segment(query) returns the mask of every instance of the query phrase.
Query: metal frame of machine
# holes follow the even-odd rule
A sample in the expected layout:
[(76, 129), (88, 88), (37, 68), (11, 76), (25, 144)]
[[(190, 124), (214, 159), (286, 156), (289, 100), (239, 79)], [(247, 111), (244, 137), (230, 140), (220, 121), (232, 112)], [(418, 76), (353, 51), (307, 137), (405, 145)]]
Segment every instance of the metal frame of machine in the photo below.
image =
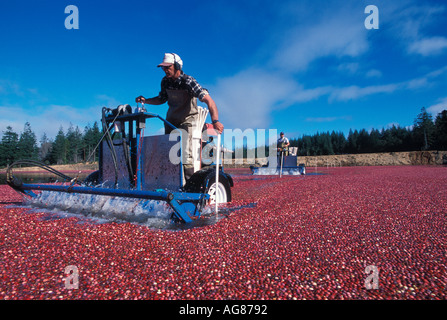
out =
[[(156, 114), (139, 110), (134, 113), (128, 104), (126, 108), (113, 110), (103, 109), (103, 119), (104, 136), (110, 137), (100, 144), (99, 170), (93, 173), (80, 185), (74, 178), (69, 185), (29, 184), (24, 183), (12, 175), (12, 171), (8, 168), (7, 182), (13, 188), (35, 198), (36, 194), (32, 191), (52, 191), (70, 193), (78, 193), (166, 201), (173, 210), (172, 219), (178, 221), (188, 223), (199, 217), (205, 203), (209, 202), (210, 196), (207, 192), (213, 180), (209, 178), (214, 176), (225, 186), (225, 190), (230, 193), (227, 197), (231, 202), (231, 189), (233, 182), (231, 176), (223, 172), (223, 169), (219, 169), (219, 177), (216, 173), (216, 169), (211, 166), (196, 171), (189, 181), (184, 182), (182, 161), (169, 173), (177, 183), (169, 186), (161, 185), (149, 190), (145, 182), (145, 162), (146, 158), (141, 151), (146, 141), (143, 132), (146, 125), (146, 120), (150, 118), (157, 118), (174, 129), (176, 128), (165, 119)], [(123, 172), (123, 158), (118, 159), (113, 140), (109, 134), (112, 129), (122, 134), (120, 150), (124, 152), (124, 160), (126, 164), (127, 173)], [(104, 180), (111, 177), (110, 168), (113, 162), (114, 181)], [(127, 174), (127, 183), (123, 183), (122, 177)], [(105, 152), (107, 143), (110, 149), (109, 153)], [(181, 136), (179, 136), (180, 150), (181, 156)], [(163, 176), (165, 173), (159, 171), (158, 175)], [(217, 185), (216, 188), (216, 201), (217, 199)], [(149, 154), (154, 151), (147, 151)]]

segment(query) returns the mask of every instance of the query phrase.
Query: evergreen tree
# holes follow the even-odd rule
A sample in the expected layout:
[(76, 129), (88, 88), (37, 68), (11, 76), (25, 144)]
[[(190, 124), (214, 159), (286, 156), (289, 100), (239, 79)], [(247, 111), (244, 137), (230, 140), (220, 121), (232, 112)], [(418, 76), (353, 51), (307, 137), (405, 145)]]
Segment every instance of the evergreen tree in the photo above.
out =
[(334, 154), (332, 142), (329, 132), (321, 134), (321, 140), (322, 144), (321, 149), (321, 154), (326, 155), (332, 155)]
[(25, 159), (38, 160), (38, 151), (36, 135), (32, 130), (29, 122), (26, 122), (24, 126), (24, 130), (21, 134), (18, 143), (18, 159)]
[(314, 155), (321, 155), (322, 153), (322, 144), (323, 146), (321, 135), (318, 131), (312, 138), (312, 143), (311, 154)]
[(333, 148), (334, 154), (341, 154), (345, 153), (346, 146), (347, 142), (345, 136), (342, 132), (337, 132), (333, 131), (331, 134), (331, 141)]
[(102, 132), (99, 129), (98, 123), (94, 121), (93, 128), (88, 125), (84, 128), (83, 140), (82, 145), (82, 155), (83, 161), (97, 161), (99, 156), (99, 146), (94, 155), (92, 155), (90, 159), (88, 158), (96, 147), (102, 136)]
[(18, 148), (19, 135), (13, 131), (12, 126), (7, 126), (6, 131), (3, 131), (2, 139), (0, 145), (0, 166), (4, 167), (8, 165), (17, 160), (19, 155)]
[(383, 152), (383, 143), (381, 139), (381, 135), (380, 131), (376, 129), (372, 129), (370, 133), (369, 134), (369, 146), (370, 150), (367, 152), (374, 152), (372, 153), (379, 152)]
[(443, 111), (439, 113), (436, 117), (435, 122), (435, 135), (434, 144), (436, 149), (441, 150), (447, 150), (447, 110), (443, 110)]
[(46, 133), (43, 133), (42, 137), (40, 141), (39, 156), (39, 160), (43, 162), (49, 162), (48, 157), (50, 153), (52, 145), (52, 143), (47, 137)]
[(353, 132), (351, 128), (348, 135), (347, 150), (347, 152), (350, 153), (358, 153), (358, 138), (359, 134), (357, 130), (356, 130)]
[(79, 127), (74, 128), (72, 124), (70, 122), (70, 126), (67, 132), (66, 138), (67, 150), (67, 161), (70, 163), (78, 163), (80, 159), (79, 155), (82, 151), (82, 144), (83, 140), (82, 138), (82, 134), (80, 131)]
[(311, 154), (312, 148), (312, 140), (311, 136), (307, 135), (306, 136), (302, 136), (304, 137), (300, 140), (302, 141), (300, 145), (299, 146), (299, 153), (300, 155), (309, 156), (313, 154)]
[(432, 117), (426, 110), (423, 106), (420, 113), (417, 117), (414, 122), (413, 135), (416, 146), (417, 147), (422, 150), (427, 150), (433, 145), (435, 129), (435, 126), (433, 122)]
[(385, 130), (384, 130), (382, 135), (383, 139), (383, 144), (384, 146), (383, 151), (388, 152), (392, 152), (396, 151), (398, 147), (402, 144), (402, 142), (396, 133), (396, 127), (393, 125), (392, 127)]
[(50, 151), (48, 159), (51, 165), (52, 164), (63, 164), (67, 163), (67, 143), (64, 132), (62, 126), (61, 126), (58, 132), (52, 145), (51, 151)]
[(360, 153), (364, 153), (371, 152), (370, 150), (370, 146), (369, 135), (366, 129), (362, 129), (358, 134), (357, 141), (357, 152)]

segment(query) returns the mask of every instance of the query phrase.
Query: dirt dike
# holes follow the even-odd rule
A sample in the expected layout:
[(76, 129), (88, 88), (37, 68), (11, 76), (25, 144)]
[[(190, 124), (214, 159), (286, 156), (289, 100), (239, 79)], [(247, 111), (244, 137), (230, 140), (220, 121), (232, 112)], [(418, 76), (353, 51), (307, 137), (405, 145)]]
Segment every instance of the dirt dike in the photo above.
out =
[[(297, 164), (304, 164), (308, 167), (339, 166), (388, 166), (411, 165), (447, 165), (447, 151), (413, 151), (411, 152), (368, 153), (362, 154), (328, 155), (324, 156), (301, 156), (297, 158)], [(260, 166), (267, 164), (267, 158), (257, 158), (256, 161), (244, 159), (231, 160), (225, 159), (224, 166), (227, 168), (249, 168), (251, 165)], [(85, 164), (53, 165), (50, 166), (58, 171), (65, 172), (93, 171), (98, 170), (98, 163), (89, 163)], [(15, 166), (14, 171), (34, 172), (43, 171), (40, 167), (30, 167), (16, 168)], [(5, 172), (7, 168), (2, 168), (0, 172)]]
[[(353, 154), (337, 155), (315, 156), (299, 156), (297, 159), (297, 164), (304, 164), (309, 167), (338, 166), (388, 166), (411, 165), (447, 165), (447, 151), (414, 151), (410, 152), (400, 152), (378, 153)], [(238, 159), (239, 160), (226, 161), (225, 167), (234, 168), (242, 167), (247, 168), (252, 165), (259, 166), (265, 165), (267, 162), (267, 158), (258, 158), (255, 162)]]
[[(94, 162), (90, 163), (86, 163), (61, 165), (48, 165), (52, 168), (58, 171), (67, 173), (70, 172), (89, 171), (93, 171), (98, 170), (98, 163)], [(14, 171), (27, 172), (41, 172), (45, 171), (45, 170), (41, 168), (36, 166), (37, 167), (14, 167), (13, 169)], [(0, 173), (2, 173), (6, 172), (6, 168), (2, 168), (1, 170), (0, 168)]]
[(398, 152), (382, 153), (360, 154), (339, 155), (325, 156), (320, 156), (298, 157), (298, 163), (303, 163), (307, 166), (388, 166), (411, 165), (447, 165), (447, 151), (416, 151), (414, 152)]

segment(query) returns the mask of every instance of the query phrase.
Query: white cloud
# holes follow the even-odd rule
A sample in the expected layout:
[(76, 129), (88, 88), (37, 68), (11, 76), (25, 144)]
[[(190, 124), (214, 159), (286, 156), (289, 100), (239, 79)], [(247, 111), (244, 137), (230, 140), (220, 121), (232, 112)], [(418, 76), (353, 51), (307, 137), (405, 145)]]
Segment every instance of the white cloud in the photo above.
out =
[(368, 78), (380, 78), (382, 76), (382, 72), (380, 70), (374, 69), (370, 69), (372, 70), (367, 71), (365, 75)]
[(346, 87), (341, 88), (337, 88), (333, 90), (329, 97), (329, 101), (337, 100), (340, 101), (355, 100), (369, 95), (381, 93), (391, 93), (399, 88), (399, 84), (390, 84), (386, 85), (381, 85), (361, 87), (354, 85)]
[[(301, 3), (297, 5), (294, 1), (285, 6), (289, 9), (282, 12), (281, 24), (284, 21), (296, 22), (283, 26), (275, 26), (275, 40), (264, 43), (264, 48), (268, 45), (268, 54), (262, 67), (249, 67), (245, 70), (234, 75), (218, 80), (211, 91), (219, 109), (219, 113), (227, 127), (243, 128), (265, 128), (269, 126), (271, 113), (276, 110), (289, 107), (294, 104), (314, 100), (330, 93), (335, 89), (331, 86), (324, 86), (312, 88), (305, 88), (293, 78), (294, 74), (308, 69), (311, 63), (320, 58), (329, 57), (341, 58), (346, 57), (357, 57), (368, 50), (367, 34), (363, 23), (364, 15), (360, 7), (358, 16), (352, 15), (351, 10), (333, 1), (332, 5), (326, 4), (323, 10), (315, 10), (312, 14), (312, 19), (309, 19), (307, 7)], [(349, 72), (356, 72), (359, 67), (357, 61), (342, 67)], [(295, 20), (286, 19), (293, 16)]]
[(15, 106), (0, 106), (0, 114), (1, 112), (2, 116), (0, 119), (0, 134), (3, 134), (3, 130), (4, 132), (8, 126), (11, 126), (14, 131), (17, 132), (20, 130), (22, 130), (25, 122), (22, 117), (23, 117), (23, 108), (22, 110), (20, 106), (13, 105)]
[(284, 32), (282, 39), (277, 51), (273, 55), (271, 63), (274, 67), (292, 71), (301, 71), (306, 69), (311, 63), (317, 59), (330, 56), (342, 57), (347, 56), (352, 57), (356, 57), (365, 52), (368, 48), (367, 35), (361, 19), (361, 14), (357, 17), (352, 15), (345, 14), (339, 10), (335, 9), (331, 15), (325, 15), (321, 17), (313, 25), (307, 26), (299, 25), (292, 29)]
[(99, 94), (95, 96), (95, 101), (100, 105), (110, 108), (115, 108), (121, 104), (117, 99), (106, 94)]
[(23, 91), (17, 83), (9, 80), (4, 79), (0, 79), (0, 95), (5, 95), (3, 96), (10, 95), (18, 96), (20, 97), (24, 95)]
[[(290, 104), (291, 104), (308, 102), (319, 98), (323, 96), (328, 94), (334, 90), (335, 89), (331, 86), (318, 87), (309, 89), (305, 89), (304, 87), (300, 85), (297, 90), (296, 90), (292, 93), (291, 94), (288, 101), (290, 106)], [(288, 105), (284, 103), (284, 107), (288, 106)]]
[(248, 69), (230, 77), (219, 79), (213, 89), (213, 98), (217, 103), (219, 110), (219, 114), (224, 124), (228, 127), (244, 129), (247, 128), (267, 128), (270, 122), (270, 116), (273, 106), (288, 98), (297, 88), (296, 84), (292, 81), (280, 76), (257, 69)]
[(389, 123), (384, 127), (390, 129), (394, 127), (398, 128), (399, 126), (400, 128), (400, 124), (397, 122), (391, 122)]
[(81, 110), (72, 106), (66, 105), (51, 105), (35, 107), (32, 112), (18, 105), (10, 105), (6, 106), (0, 106), (0, 112), (3, 116), (0, 120), (0, 132), (5, 131), (7, 126), (11, 126), (16, 133), (22, 132), (24, 127), (25, 122), (29, 122), (34, 133), (39, 141), (42, 136), (45, 132), (49, 138), (54, 138), (62, 125), (65, 133), (71, 124), (75, 127), (78, 126), (82, 131), (87, 124), (92, 124), (100, 119), (101, 111), (101, 107), (93, 107), (86, 110)]
[(447, 97), (443, 97), (445, 98), (438, 99), (438, 103), (431, 106), (427, 108), (427, 112), (431, 113), (434, 116), (432, 117), (436, 117), (438, 113), (442, 112), (443, 110), (447, 110)]
[(434, 79), (446, 73), (447, 71), (447, 66), (435, 70), (428, 73), (418, 78), (408, 80), (404, 85), (406, 89), (411, 89), (426, 88), (431, 86), (434, 84), (433, 79)]
[(389, 29), (396, 39), (405, 46), (407, 53), (420, 55), (425, 57), (442, 54), (447, 48), (447, 38), (434, 34), (428, 34), (428, 30), (434, 30), (430, 28), (436, 21), (444, 19), (446, 7), (440, 4), (416, 4), (408, 2), (394, 6), (393, 4), (386, 13), (387, 16), (393, 17), (393, 23), (389, 23)]
[(331, 122), (341, 120), (350, 121), (352, 120), (352, 116), (334, 116), (332, 117), (309, 117), (304, 121), (311, 122)]
[(363, 76), (368, 79), (369, 78), (378, 78), (382, 77), (382, 72), (379, 70), (375, 69), (371, 69), (367, 70), (364, 65), (363, 65), (358, 62), (350, 62), (348, 63), (342, 63), (337, 66), (337, 67), (333, 69), (339, 72), (343, 75), (356, 76)]
[(397, 83), (393, 83), (382, 85), (376, 85), (361, 87), (354, 85), (349, 86), (345, 87), (334, 88), (330, 88), (329, 101), (342, 101), (355, 100), (369, 95), (383, 93), (392, 93), (398, 90), (416, 89), (428, 87), (432, 85), (432, 80), (437, 77), (438, 77), (447, 72), (447, 67), (443, 67), (427, 74), (421, 77)]
[(345, 72), (346, 72), (349, 74), (356, 74), (359, 70), (360, 66), (359, 63), (355, 62), (351, 62), (353, 63), (343, 63), (341, 64), (337, 67), (338, 71)]
[[(412, 90), (431, 86), (433, 80), (447, 72), (447, 66), (429, 73), (421, 77), (401, 82), (381, 85), (362, 86), (352, 85), (343, 87), (325, 86), (310, 88), (306, 88), (293, 79), (282, 74), (268, 72), (260, 69), (249, 69), (230, 77), (220, 79), (213, 90), (213, 97), (217, 104), (224, 124), (229, 128), (267, 128), (270, 123), (271, 113), (277, 110), (287, 108), (294, 105), (315, 100), (327, 96), (328, 102), (357, 100), (375, 94), (390, 94), (400, 90)], [(336, 119), (318, 118), (308, 118), (308, 121), (322, 122)]]
[[(5, 80), (0, 80), (0, 95), (18, 97), (22, 96), (24, 92), (28, 92), (32, 95), (27, 97), (26, 103), (16, 102), (14, 104), (8, 103), (6, 98), (0, 105), (0, 137), (9, 125), (14, 131), (20, 134), (23, 130), (25, 122), (29, 122), (38, 140), (46, 133), (47, 137), (51, 139), (55, 137), (61, 126), (66, 134), (70, 125), (78, 126), (82, 132), (87, 125), (92, 125), (96, 121), (100, 123), (102, 107), (116, 108), (120, 103), (116, 98), (105, 94), (97, 94), (94, 98), (91, 106), (87, 108), (81, 108), (70, 105), (48, 104), (43, 104), (48, 100), (41, 96), (37, 89), (23, 89), (16, 83)], [(23, 101), (23, 99), (19, 100), (15, 99), (15, 101)]]
[(443, 37), (432, 37), (430, 38), (426, 38), (416, 41), (409, 45), (409, 52), (419, 54), (423, 56), (431, 56), (440, 54), (444, 52), (447, 48), (447, 38)]

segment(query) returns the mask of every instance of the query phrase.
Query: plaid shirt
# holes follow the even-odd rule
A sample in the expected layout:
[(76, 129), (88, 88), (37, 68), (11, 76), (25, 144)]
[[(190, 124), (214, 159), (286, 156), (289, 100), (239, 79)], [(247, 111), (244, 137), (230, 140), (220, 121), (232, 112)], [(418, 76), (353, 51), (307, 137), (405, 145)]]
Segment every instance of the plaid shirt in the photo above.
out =
[(183, 73), (176, 79), (167, 78), (166, 76), (162, 79), (161, 84), (161, 90), (158, 96), (164, 103), (168, 100), (167, 89), (172, 90), (187, 90), (192, 97), (196, 97), (201, 101), (205, 95), (209, 94), (207, 89), (201, 87), (198, 83), (195, 78), (185, 74)]
[(282, 145), (285, 145), (289, 143), (289, 139), (284, 136), (284, 137), (278, 139), (277, 142), (278, 147), (282, 147)]

